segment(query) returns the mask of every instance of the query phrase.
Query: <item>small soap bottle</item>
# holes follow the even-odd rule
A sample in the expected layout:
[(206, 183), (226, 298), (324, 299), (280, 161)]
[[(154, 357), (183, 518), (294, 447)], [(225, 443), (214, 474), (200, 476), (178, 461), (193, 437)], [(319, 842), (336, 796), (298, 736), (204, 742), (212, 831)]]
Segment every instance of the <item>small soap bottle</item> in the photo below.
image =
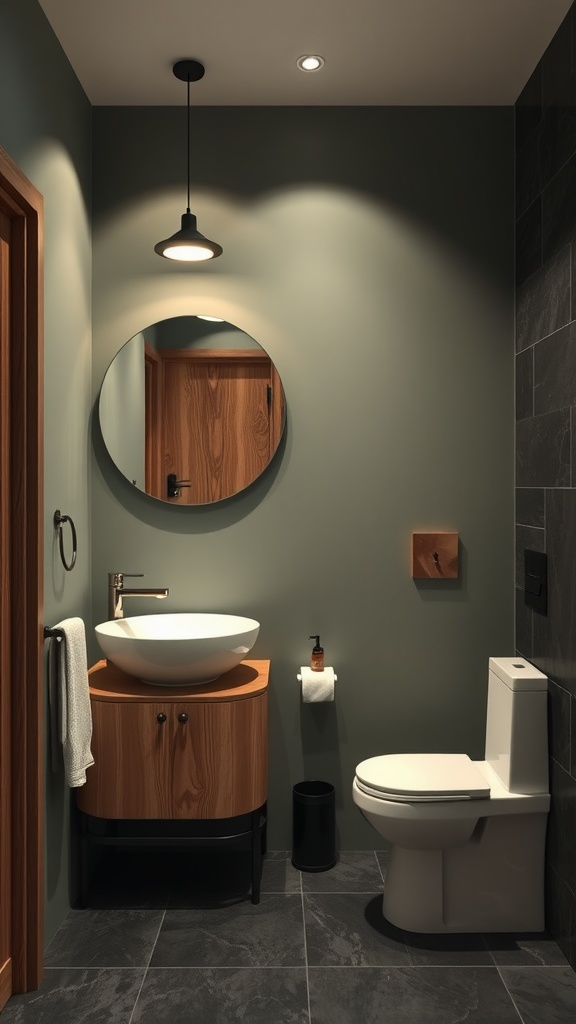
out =
[(324, 650), (320, 645), (320, 635), (313, 635), (309, 637), (316, 641), (311, 653), (311, 657), (310, 666), (313, 671), (324, 671)]

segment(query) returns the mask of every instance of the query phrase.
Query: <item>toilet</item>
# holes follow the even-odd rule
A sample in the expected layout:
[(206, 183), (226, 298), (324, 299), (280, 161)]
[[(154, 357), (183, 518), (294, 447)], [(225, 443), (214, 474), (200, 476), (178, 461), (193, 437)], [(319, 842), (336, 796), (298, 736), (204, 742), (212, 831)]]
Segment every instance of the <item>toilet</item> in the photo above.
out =
[(395, 926), (409, 931), (425, 933), (542, 931), (544, 927), (544, 861), (546, 828), (550, 802), (548, 788), (547, 677), (522, 658), (489, 658), (485, 761), (473, 761), (463, 753), (391, 754), (371, 757), (357, 765), (352, 797), (366, 819), (390, 845), (383, 900), (383, 916)]

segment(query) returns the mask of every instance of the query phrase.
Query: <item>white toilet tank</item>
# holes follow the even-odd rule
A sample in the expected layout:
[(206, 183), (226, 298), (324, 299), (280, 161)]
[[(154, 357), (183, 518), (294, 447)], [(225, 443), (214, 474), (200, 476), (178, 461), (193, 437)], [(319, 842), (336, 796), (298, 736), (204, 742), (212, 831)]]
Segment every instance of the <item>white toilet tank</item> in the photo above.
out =
[(523, 658), (489, 658), (489, 673), (485, 758), (492, 766), (509, 791), (524, 794), (543, 793), (548, 791), (547, 677)]

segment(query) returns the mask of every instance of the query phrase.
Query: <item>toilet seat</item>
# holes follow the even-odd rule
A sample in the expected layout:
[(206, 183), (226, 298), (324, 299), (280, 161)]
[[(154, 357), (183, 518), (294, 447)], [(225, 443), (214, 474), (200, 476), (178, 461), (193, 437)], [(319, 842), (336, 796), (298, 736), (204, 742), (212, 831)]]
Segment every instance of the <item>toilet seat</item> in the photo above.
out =
[(356, 782), (359, 789), (369, 795), (381, 799), (408, 803), (462, 801), (490, 798), (491, 788), (486, 779), (474, 762), (465, 754), (393, 754), (373, 757), (360, 763), (356, 769)]

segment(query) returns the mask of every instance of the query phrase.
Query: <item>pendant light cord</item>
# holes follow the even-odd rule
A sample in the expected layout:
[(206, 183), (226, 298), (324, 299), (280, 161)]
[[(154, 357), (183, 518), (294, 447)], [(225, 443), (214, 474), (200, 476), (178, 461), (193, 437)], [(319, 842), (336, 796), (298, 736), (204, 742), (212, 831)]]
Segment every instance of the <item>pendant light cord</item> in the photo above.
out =
[(190, 192), (191, 156), (190, 151), (191, 147), (190, 134), (190, 117), (191, 113), (190, 108), (190, 74), (188, 74), (187, 79), (187, 213), (190, 213)]

